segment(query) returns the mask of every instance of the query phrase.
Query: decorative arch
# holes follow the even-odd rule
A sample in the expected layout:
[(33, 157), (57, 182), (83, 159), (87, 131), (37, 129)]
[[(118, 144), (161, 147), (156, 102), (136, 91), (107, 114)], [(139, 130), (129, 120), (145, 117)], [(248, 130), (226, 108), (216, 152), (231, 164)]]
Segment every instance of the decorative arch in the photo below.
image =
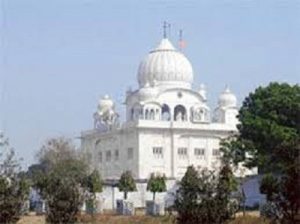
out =
[(140, 115), (140, 107), (136, 107), (134, 113), (134, 119), (137, 120), (139, 119)]
[(134, 108), (131, 108), (130, 113), (130, 119), (133, 120), (134, 120)]
[(149, 116), (150, 120), (155, 120), (155, 110), (152, 108), (150, 111), (150, 115)]
[(161, 112), (161, 119), (164, 121), (170, 121), (171, 117), (170, 108), (167, 104), (163, 104)]
[(149, 110), (147, 108), (145, 111), (145, 120), (149, 120)]
[(209, 119), (209, 109), (207, 107), (201, 106), (197, 106), (199, 107), (193, 107), (191, 111), (192, 115), (192, 121), (195, 122), (207, 122)]
[(182, 105), (177, 105), (174, 109), (174, 120), (177, 121), (186, 121), (187, 119), (187, 112), (186, 108)]

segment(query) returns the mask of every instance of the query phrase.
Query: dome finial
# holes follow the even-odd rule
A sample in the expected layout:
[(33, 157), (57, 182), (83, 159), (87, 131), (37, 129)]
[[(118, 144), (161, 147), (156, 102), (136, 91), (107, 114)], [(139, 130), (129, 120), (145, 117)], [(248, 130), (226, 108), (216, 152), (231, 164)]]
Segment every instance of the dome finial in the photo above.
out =
[(224, 93), (231, 93), (231, 91), (228, 84), (225, 85)]
[(204, 100), (207, 100), (206, 93), (206, 87), (202, 82), (200, 85), (199, 92), (201, 96), (202, 96)]
[(182, 51), (184, 50), (182, 49), (186, 47), (186, 44), (184, 40), (183, 39), (183, 31), (181, 28), (179, 31), (179, 50)]
[(163, 38), (166, 39), (169, 33), (170, 36), (170, 34), (171, 24), (166, 22), (167, 21), (164, 21), (163, 26)]

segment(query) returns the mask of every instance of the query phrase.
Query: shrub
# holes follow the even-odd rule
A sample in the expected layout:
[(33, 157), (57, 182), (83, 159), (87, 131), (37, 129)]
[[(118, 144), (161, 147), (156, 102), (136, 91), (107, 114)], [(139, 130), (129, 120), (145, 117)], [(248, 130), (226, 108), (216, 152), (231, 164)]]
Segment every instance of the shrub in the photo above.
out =
[(0, 145), (1, 149), (0, 156), (0, 223), (15, 223), (19, 220), (22, 213), (22, 209), (25, 202), (28, 198), (29, 192), (29, 184), (27, 180), (23, 176), (19, 175), (20, 171), (20, 167), (19, 163), (15, 158), (14, 150), (10, 147), (8, 141), (2, 141), (4, 136), (1, 133), (0, 140)]
[(152, 173), (149, 180), (148, 181), (147, 186), (147, 190), (152, 192), (153, 194), (153, 201), (155, 201), (155, 196), (157, 192), (162, 192), (166, 191), (166, 177), (163, 175), (156, 175), (153, 173)]
[(233, 179), (232, 181), (233, 176), (230, 167), (224, 165), (217, 176), (214, 171), (210, 171), (205, 169), (199, 172), (197, 172), (191, 165), (187, 170), (179, 185), (179, 188), (176, 194), (175, 207), (178, 213), (177, 219), (178, 223), (183, 223), (196, 224), (200, 223), (205, 224), (224, 223), (225, 221), (230, 219), (235, 212), (234, 207), (234, 202), (230, 199), (231, 192), (236, 188)]
[(50, 223), (75, 223), (77, 220), (77, 215), (84, 201), (86, 188), (85, 189), (84, 181), (88, 175), (88, 167), (85, 161), (76, 150), (72, 143), (68, 140), (61, 138), (57, 139), (52, 139), (43, 146), (39, 154), (39, 160), (40, 162), (39, 169), (35, 169), (33, 175), (34, 185), (41, 195), (43, 199), (45, 199), (47, 204), (46, 217), (46, 221)]
[(129, 192), (136, 191), (136, 184), (134, 180), (130, 171), (125, 171), (121, 176), (118, 185), (118, 187), (121, 192), (124, 192), (124, 198), (126, 201), (128, 193)]

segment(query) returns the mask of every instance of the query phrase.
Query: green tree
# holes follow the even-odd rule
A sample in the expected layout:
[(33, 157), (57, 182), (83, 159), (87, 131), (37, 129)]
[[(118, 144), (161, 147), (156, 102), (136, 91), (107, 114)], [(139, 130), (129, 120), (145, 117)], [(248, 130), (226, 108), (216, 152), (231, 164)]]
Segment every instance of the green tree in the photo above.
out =
[(102, 192), (103, 188), (103, 182), (99, 173), (97, 170), (94, 170), (91, 174), (86, 177), (84, 181), (84, 187), (87, 189), (88, 193), (88, 203), (92, 210), (92, 215), (94, 215), (94, 211), (96, 206), (96, 193), (98, 193)]
[(299, 85), (294, 85), (274, 83), (270, 83), (267, 87), (260, 87), (256, 89), (254, 93), (250, 93), (245, 99), (239, 113), (240, 124), (238, 127), (240, 133), (231, 145), (232, 154), (236, 162), (245, 161), (248, 167), (258, 166), (260, 173), (268, 175), (263, 179), (261, 188), (262, 192), (267, 194), (268, 199), (277, 209), (281, 214), (278, 216), (282, 223), (296, 223), (296, 217), (300, 207), (300, 158), (300, 115), (300, 89)]
[(218, 175), (215, 171), (211, 171), (204, 169), (198, 172), (192, 167), (188, 167), (186, 172), (179, 185), (179, 188), (176, 194), (175, 207), (178, 213), (177, 218), (178, 223), (185, 223), (196, 224), (200, 223), (205, 224), (220, 224), (225, 222), (232, 217), (235, 211), (233, 208), (233, 203), (230, 196), (232, 191), (236, 190), (236, 186), (231, 169), (226, 165), (221, 168)]
[(176, 193), (176, 197), (174, 206), (178, 213), (177, 218), (178, 223), (199, 223), (197, 212), (199, 205), (198, 207), (199, 197), (199, 189), (200, 181), (198, 172), (197, 172), (193, 166), (189, 166), (185, 174), (179, 184), (179, 188)]
[[(228, 138), (224, 139), (220, 142), (220, 150), (222, 153), (221, 161), (222, 165), (222, 168), (220, 172), (220, 178), (221, 186), (220, 191), (224, 190), (225, 195), (225, 201), (229, 200), (232, 207), (231, 211), (228, 211), (232, 214), (239, 209), (239, 206), (242, 205), (243, 207), (243, 214), (245, 217), (246, 203), (245, 205), (246, 199), (245, 192), (243, 186), (245, 180), (247, 180), (243, 177), (236, 178), (233, 173), (232, 169), (245, 168), (240, 166), (245, 165), (240, 163), (242, 161), (246, 158), (244, 154), (236, 150), (232, 150), (232, 148), (241, 149), (240, 145), (241, 145), (239, 141), (236, 141), (236, 136), (229, 136)], [(234, 198), (231, 197), (233, 191), (235, 194)], [(232, 203), (233, 198), (235, 201), (235, 203)]]
[(97, 170), (94, 170), (85, 180), (85, 185), (90, 193), (94, 194), (102, 192), (103, 188), (103, 182), (99, 173)]
[(136, 185), (135, 180), (134, 180), (130, 171), (125, 171), (121, 176), (119, 181), (118, 184), (119, 191), (124, 192), (124, 198), (126, 201), (127, 197), (129, 191), (130, 192), (136, 191)]
[(84, 181), (88, 175), (88, 167), (85, 161), (70, 141), (63, 138), (59, 138), (55, 139), (49, 139), (38, 154), (40, 165), (35, 168), (32, 174), (35, 188), (39, 190), (42, 198), (46, 200), (48, 208), (46, 212), (46, 220), (50, 223), (73, 223), (77, 221), (77, 215), (81, 206), (82, 206), (85, 197), (84, 193), (86, 188), (85, 189)]
[(238, 209), (238, 202), (233, 200), (232, 193), (237, 191), (238, 187), (238, 184), (236, 179), (233, 174), (231, 166), (227, 163), (224, 163), (221, 168), (220, 172), (219, 172), (216, 197), (219, 203), (219, 208), (220, 220), (223, 221), (230, 219), (235, 213)]
[(155, 196), (157, 192), (165, 192), (166, 190), (166, 179), (165, 175), (156, 175), (153, 173), (152, 173), (149, 180), (148, 181), (147, 186), (147, 190), (152, 192), (153, 194), (153, 201), (155, 201)]
[(26, 200), (28, 199), (29, 191), (29, 182), (23, 176), (19, 175), (20, 169), (19, 161), (15, 159), (15, 154), (13, 149), (9, 145), (8, 141), (2, 141), (4, 137), (1, 133), (0, 140), (0, 194), (0, 223), (15, 223), (19, 220), (22, 213), (22, 209)]

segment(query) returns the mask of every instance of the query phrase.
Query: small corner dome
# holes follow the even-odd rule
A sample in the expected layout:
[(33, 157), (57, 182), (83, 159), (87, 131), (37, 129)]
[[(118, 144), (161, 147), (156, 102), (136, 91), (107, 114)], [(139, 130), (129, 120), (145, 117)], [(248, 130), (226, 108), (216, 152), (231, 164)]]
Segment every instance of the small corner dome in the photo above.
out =
[(226, 87), (224, 91), (220, 94), (219, 98), (218, 103), (220, 107), (236, 107), (237, 105), (237, 100), (236, 96), (232, 93), (228, 87)]
[(104, 95), (99, 101), (98, 106), (98, 110), (102, 110), (100, 111), (112, 109), (114, 108), (114, 103), (112, 99), (107, 95)]
[(158, 90), (154, 85), (152, 88), (148, 82), (139, 90), (139, 100), (141, 101), (145, 101), (156, 98), (158, 94)]
[(138, 80), (140, 87), (144, 86), (147, 82), (151, 83), (155, 80), (158, 85), (178, 84), (182, 86), (190, 87), (193, 81), (193, 71), (192, 66), (188, 59), (180, 52), (176, 50), (170, 41), (166, 38), (161, 40), (161, 41), (158, 47), (151, 51), (149, 53), (140, 64), (138, 70)]

